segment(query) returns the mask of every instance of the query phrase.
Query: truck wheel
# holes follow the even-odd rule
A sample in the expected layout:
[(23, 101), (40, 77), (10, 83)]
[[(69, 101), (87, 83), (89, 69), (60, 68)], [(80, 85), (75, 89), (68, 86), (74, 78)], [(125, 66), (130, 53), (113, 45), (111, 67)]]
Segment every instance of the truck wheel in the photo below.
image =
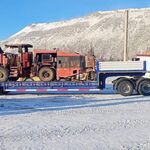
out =
[(138, 91), (140, 95), (149, 96), (150, 94), (150, 80), (148, 79), (144, 79), (142, 80), (141, 80), (138, 86)]
[(42, 67), (39, 71), (39, 76), (40, 80), (46, 82), (46, 81), (50, 81), (54, 80), (55, 76), (55, 73), (53, 69), (48, 67)]
[(0, 67), (0, 82), (4, 82), (8, 80), (8, 75), (9, 77), (7, 69), (2, 67)]
[(123, 80), (125, 81), (120, 81), (122, 82), (118, 83), (117, 88), (118, 93), (124, 96), (131, 96), (133, 92), (134, 86), (133, 88), (133, 84), (129, 81), (127, 80)]

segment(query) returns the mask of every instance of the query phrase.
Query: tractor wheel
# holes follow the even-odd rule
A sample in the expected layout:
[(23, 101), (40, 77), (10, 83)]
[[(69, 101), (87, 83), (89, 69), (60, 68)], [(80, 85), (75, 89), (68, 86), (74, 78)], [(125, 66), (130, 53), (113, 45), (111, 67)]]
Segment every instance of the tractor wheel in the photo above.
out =
[(42, 67), (39, 71), (39, 76), (40, 80), (45, 82), (54, 80), (55, 78), (55, 72), (52, 68), (46, 67)]
[(8, 75), (9, 77), (8, 70), (6, 68), (0, 67), (0, 82), (4, 82), (8, 80)]

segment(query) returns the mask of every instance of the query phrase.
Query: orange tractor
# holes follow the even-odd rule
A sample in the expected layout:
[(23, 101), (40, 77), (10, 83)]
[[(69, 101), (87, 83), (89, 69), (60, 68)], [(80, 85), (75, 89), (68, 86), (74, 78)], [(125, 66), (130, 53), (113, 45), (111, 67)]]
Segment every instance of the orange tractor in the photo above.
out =
[(83, 56), (77, 53), (71, 52), (67, 52), (61, 51), (57, 49), (49, 50), (33, 50), (33, 52), (29, 52), (29, 48), (32, 48), (32, 45), (28, 44), (17, 44), (13, 45), (6, 45), (7, 48), (16, 49), (17, 49), (17, 54), (11, 54), (13, 53), (5, 54), (1, 49), (0, 54), (0, 82), (3, 82), (8, 80), (11, 81), (15, 81), (19, 78), (23, 78), (30, 79), (36, 76), (40, 78), (41, 81), (57, 81), (62, 79), (65, 80), (94, 80), (95, 76), (95, 57), (92, 53), (88, 53), (88, 55), (87, 56)]

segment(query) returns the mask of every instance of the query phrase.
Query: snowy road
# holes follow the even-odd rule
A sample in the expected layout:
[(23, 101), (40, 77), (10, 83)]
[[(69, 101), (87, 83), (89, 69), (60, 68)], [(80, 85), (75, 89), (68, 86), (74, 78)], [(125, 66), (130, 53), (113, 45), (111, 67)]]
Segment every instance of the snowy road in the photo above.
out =
[(113, 94), (91, 95), (70, 96), (30, 95), (18, 95), (0, 96), (0, 150), (106, 150), (135, 149), (150, 150), (150, 97), (145, 97), (136, 95), (131, 97), (124, 97), (111, 93)]

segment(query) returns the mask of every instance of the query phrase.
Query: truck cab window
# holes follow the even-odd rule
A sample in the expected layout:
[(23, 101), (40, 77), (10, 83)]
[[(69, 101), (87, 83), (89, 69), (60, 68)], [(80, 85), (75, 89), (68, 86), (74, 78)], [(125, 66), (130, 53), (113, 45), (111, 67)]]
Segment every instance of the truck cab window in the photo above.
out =
[(45, 61), (52, 61), (52, 56), (49, 54), (43, 54), (42, 56), (42, 60)]

